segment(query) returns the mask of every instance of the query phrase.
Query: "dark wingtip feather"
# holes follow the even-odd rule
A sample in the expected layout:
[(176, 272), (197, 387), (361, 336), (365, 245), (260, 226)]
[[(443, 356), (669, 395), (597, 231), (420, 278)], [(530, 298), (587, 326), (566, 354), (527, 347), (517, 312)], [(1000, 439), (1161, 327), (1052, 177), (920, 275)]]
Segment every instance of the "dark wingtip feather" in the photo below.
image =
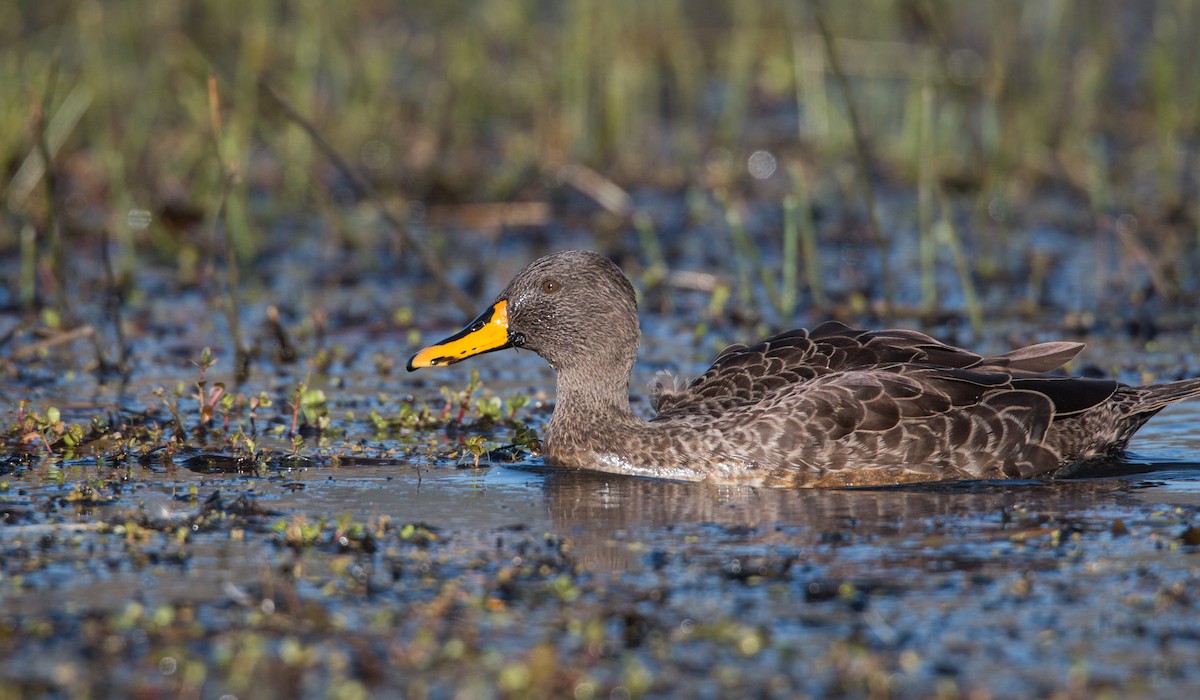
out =
[(1024, 347), (997, 356), (994, 360), (1004, 360), (1010, 368), (1034, 372), (1047, 372), (1060, 368), (1085, 348), (1084, 343), (1058, 341), (1037, 344)]

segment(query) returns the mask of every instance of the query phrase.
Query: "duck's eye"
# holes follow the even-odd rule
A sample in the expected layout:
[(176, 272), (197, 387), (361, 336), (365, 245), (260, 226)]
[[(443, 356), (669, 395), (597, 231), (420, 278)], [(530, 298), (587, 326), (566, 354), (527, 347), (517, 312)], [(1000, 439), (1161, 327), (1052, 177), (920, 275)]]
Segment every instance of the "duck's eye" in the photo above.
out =
[(543, 282), (542, 287), (543, 291), (548, 294), (554, 294), (562, 287), (555, 279), (547, 279)]

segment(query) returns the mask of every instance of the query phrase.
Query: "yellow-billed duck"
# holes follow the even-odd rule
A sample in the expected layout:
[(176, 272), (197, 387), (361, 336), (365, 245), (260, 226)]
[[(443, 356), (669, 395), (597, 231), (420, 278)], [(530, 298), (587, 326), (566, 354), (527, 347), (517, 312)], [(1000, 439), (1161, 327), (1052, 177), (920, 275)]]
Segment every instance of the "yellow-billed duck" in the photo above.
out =
[(528, 349), (542, 356), (557, 373), (557, 401), (542, 444), (547, 464), (670, 479), (784, 486), (870, 485), (956, 478), (1035, 478), (1121, 452), (1137, 429), (1167, 405), (1200, 394), (1200, 378), (1134, 388), (1112, 380), (1049, 375), (1081, 351), (1082, 343), (1049, 341), (988, 358), (910, 330), (859, 331), (836, 322), (780, 333), (750, 346), (735, 345), (724, 350), (706, 372), (682, 389), (660, 381), (652, 396), (656, 416), (648, 422), (635, 415), (629, 404), (629, 385), (640, 336), (634, 289), (622, 271), (605, 257), (589, 251), (566, 251), (543, 257), (522, 270), (484, 313), (460, 332), (413, 355), (407, 369), (455, 363), (472, 356), (511, 347)]

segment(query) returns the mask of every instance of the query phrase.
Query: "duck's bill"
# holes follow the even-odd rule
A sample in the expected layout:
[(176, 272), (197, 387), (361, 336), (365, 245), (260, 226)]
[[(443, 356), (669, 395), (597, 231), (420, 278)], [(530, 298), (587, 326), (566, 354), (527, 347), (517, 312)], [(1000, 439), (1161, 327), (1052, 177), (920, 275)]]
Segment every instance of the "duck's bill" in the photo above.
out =
[(507, 300), (500, 300), (487, 310), (461, 331), (416, 353), (408, 362), (407, 369), (412, 371), (418, 368), (452, 364), (479, 354), (504, 349), (512, 346), (508, 331)]

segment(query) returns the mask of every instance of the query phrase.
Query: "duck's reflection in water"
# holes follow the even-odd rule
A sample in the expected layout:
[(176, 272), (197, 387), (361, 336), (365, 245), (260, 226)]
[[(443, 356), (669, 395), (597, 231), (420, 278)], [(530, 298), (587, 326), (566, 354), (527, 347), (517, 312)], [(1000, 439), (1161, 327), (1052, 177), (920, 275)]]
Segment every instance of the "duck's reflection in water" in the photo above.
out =
[(944, 482), (873, 489), (775, 489), (664, 481), (569, 470), (548, 471), (543, 487), (550, 519), (558, 533), (572, 540), (579, 562), (590, 569), (620, 571), (646, 567), (667, 548), (719, 555), (723, 549), (793, 551), (803, 559), (854, 546), (857, 559), (869, 560), (874, 548), (879, 559), (896, 555), (897, 548), (912, 552), (926, 548), (921, 543), (935, 543), (937, 548), (978, 546), (982, 550), (1032, 529), (1060, 527), (1063, 523), (1089, 521), (1102, 528), (1113, 519), (1113, 509), (1129, 509), (1139, 504), (1130, 479), (1065, 480), (1046, 482), (991, 481), (985, 482)]

